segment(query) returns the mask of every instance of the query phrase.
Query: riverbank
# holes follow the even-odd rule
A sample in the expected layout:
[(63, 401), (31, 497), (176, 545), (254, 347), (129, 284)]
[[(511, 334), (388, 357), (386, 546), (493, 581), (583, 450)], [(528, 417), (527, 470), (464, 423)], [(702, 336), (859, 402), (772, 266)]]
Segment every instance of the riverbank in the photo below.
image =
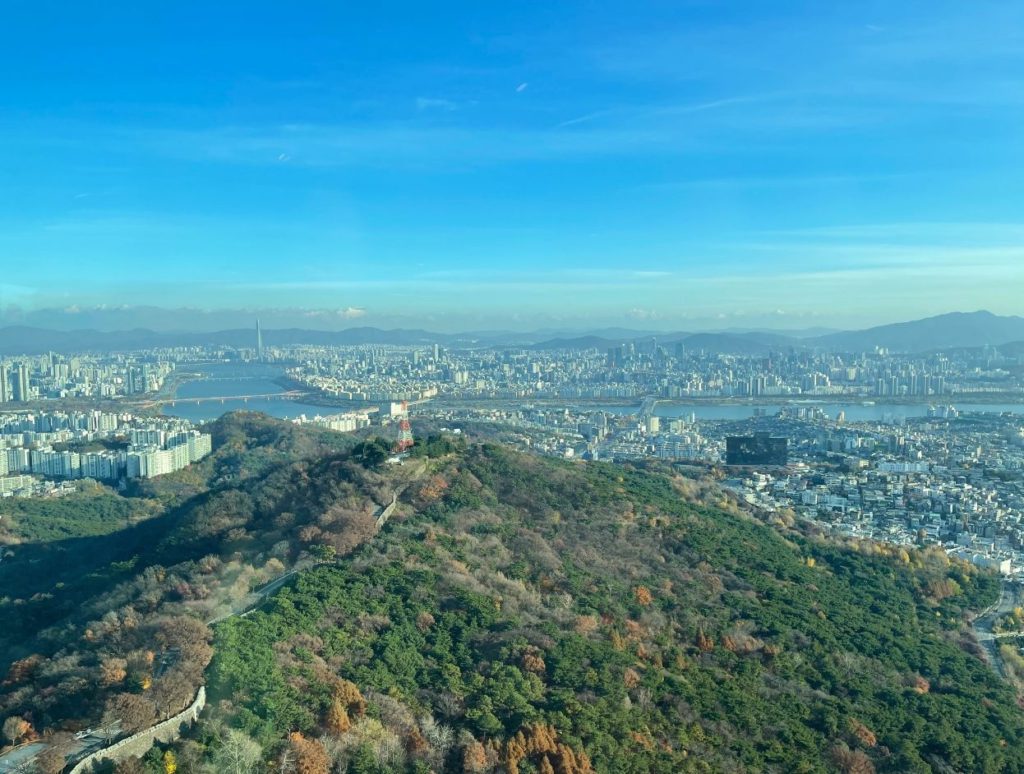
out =
[[(733, 397), (637, 398), (511, 398), (442, 396), (421, 404), (437, 410), (480, 409), (519, 410), (527, 406), (550, 410), (603, 411), (615, 414), (639, 413), (644, 402), (649, 402), (658, 416), (670, 418), (694, 414), (700, 419), (721, 420), (738, 420), (750, 418), (757, 408), (773, 414), (782, 409), (819, 409), (834, 417), (842, 410), (848, 421), (881, 421), (895, 417), (909, 418), (926, 416), (930, 405), (953, 405), (963, 411), (1010, 411), (1024, 414), (1024, 394), (986, 393), (982, 394), (913, 397), (799, 396), (743, 398)], [(199, 421), (211, 420), (231, 410), (262, 411), (278, 418), (292, 419), (298, 416), (354, 411), (380, 402), (347, 399), (312, 391), (296, 399), (283, 400), (273, 395), (298, 389), (309, 390), (309, 386), (291, 378), (278, 367), (266, 364), (210, 363), (198, 365), (188, 371), (200, 373), (196, 379), (180, 381), (174, 394), (177, 406), (164, 406), (164, 413)], [(224, 400), (199, 406), (187, 400), (222, 395)]]

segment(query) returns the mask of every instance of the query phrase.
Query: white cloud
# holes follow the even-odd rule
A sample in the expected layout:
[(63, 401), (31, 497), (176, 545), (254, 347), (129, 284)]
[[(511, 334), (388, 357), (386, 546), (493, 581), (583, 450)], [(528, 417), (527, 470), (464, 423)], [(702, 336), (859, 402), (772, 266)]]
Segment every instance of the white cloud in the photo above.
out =
[(657, 311), (653, 309), (634, 308), (629, 310), (626, 314), (627, 317), (634, 320), (652, 320), (660, 318), (662, 315)]
[(348, 307), (344, 308), (327, 310), (307, 310), (303, 313), (305, 317), (313, 319), (326, 320), (344, 320), (357, 319), (366, 316), (367, 310), (361, 307)]

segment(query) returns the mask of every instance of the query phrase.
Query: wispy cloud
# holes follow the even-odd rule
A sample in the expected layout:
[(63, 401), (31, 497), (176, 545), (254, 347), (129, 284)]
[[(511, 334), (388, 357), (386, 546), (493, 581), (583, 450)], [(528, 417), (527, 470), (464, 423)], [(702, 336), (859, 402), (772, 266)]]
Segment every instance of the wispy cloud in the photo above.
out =
[(457, 103), (449, 99), (424, 97), (416, 97), (415, 103), (417, 110), (424, 111), (432, 110), (453, 111), (458, 108)]
[(568, 127), (590, 122), (614, 114), (613, 110), (599, 110), (559, 122), (555, 125), (555, 129)]
[(396, 123), (375, 126), (312, 124), (297, 126), (221, 127), (194, 130), (137, 132), (134, 141), (147, 145), (155, 152), (175, 158), (246, 164), (272, 164), (284, 153), (294, 164), (306, 166), (345, 166), (468, 165), (529, 160), (553, 160), (615, 155), (657, 155), (687, 153), (710, 144), (698, 136), (687, 138), (669, 126), (594, 129), (570, 135), (554, 130), (520, 128), (425, 126)]
[(1016, 3), (937, 3), (924, 14), (920, 3), (887, 5), (885, 22), (862, 20), (863, 9), (856, 5), (843, 6), (828, 14), (808, 16), (805, 9), (779, 7), (769, 15), (750, 14), (741, 25), (706, 23), (671, 25), (624, 34), (580, 51), (585, 66), (596, 67), (613, 77), (641, 84), (675, 83), (685, 86), (740, 85), (760, 91), (793, 92), (886, 111), (890, 115), (905, 115), (913, 106), (959, 104), (995, 108), (1020, 106), (1024, 99), (1017, 74), (1024, 60), (1019, 31), (1024, 23), (1024, 7)]
[(978, 246), (995, 243), (1003, 243), (1009, 246), (1017, 246), (1024, 242), (1024, 222), (909, 221), (905, 222), (848, 224), (813, 226), (791, 229), (778, 229), (762, 230), (761, 234), (776, 237), (796, 237), (810, 240), (859, 242), (866, 240), (908, 240), (927, 245), (948, 245), (952, 242), (966, 242)]
[(763, 94), (726, 97), (712, 100), (683, 103), (653, 103), (642, 105), (623, 105), (597, 110), (556, 123), (555, 128), (563, 128), (588, 123), (602, 119), (612, 119), (625, 124), (640, 124), (654, 120), (663, 120), (667, 117), (691, 115), (740, 105), (770, 102), (787, 96), (780, 94)]
[(897, 180), (905, 180), (912, 176), (905, 174), (893, 174), (797, 175), (781, 172), (775, 176), (727, 177), (697, 178), (683, 180), (642, 184), (638, 188), (655, 191), (673, 191), (695, 189), (747, 189), (770, 188), (830, 188), (848, 186), (857, 186)]
[(771, 92), (771, 93), (744, 95), (727, 97), (689, 104), (681, 104), (662, 107), (651, 111), (657, 114), (670, 115), (686, 115), (736, 106), (762, 103), (768, 103), (780, 100), (792, 95), (788, 93)]
[(13, 284), (5, 282), (0, 283), (0, 298), (5, 302), (12, 302), (21, 298), (31, 296), (38, 292), (36, 288), (23, 285)]
[[(119, 128), (107, 137), (124, 148), (120, 135), (137, 148), (173, 157), (229, 163), (270, 164), (285, 160), (305, 166), (456, 165), (614, 156), (675, 156), (698, 152), (729, 152), (766, 143), (772, 137), (792, 139), (792, 132), (812, 132), (882, 121), (884, 117), (864, 109), (805, 103), (783, 93), (729, 97), (706, 101), (667, 103), (600, 109), (547, 126), (502, 122), (455, 122), (448, 124), (410, 121), (236, 125), (174, 130)], [(454, 103), (419, 97), (420, 111), (439, 110), (454, 112)]]

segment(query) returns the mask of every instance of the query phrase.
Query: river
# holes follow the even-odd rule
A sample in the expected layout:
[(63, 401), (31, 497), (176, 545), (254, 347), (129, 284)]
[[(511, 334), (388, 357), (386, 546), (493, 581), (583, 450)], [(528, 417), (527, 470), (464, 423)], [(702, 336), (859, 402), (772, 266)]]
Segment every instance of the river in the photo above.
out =
[[(310, 416), (337, 413), (340, 409), (315, 405), (287, 399), (261, 397), (255, 398), (244, 396), (261, 395), (286, 392), (275, 380), (282, 375), (281, 369), (272, 366), (255, 364), (212, 363), (188, 366), (186, 370), (200, 374), (201, 378), (182, 382), (175, 392), (176, 405), (164, 404), (162, 413), (187, 419), (195, 423), (213, 420), (230, 411), (256, 411), (284, 419), (291, 419), (303, 414)], [(217, 396), (233, 396), (221, 401), (188, 402), (188, 398), (204, 398)]]
[[(878, 422), (928, 416), (929, 404), (923, 403), (862, 405), (862, 403), (824, 403), (794, 401), (769, 405), (731, 404), (708, 404), (658, 403), (654, 415), (666, 418), (685, 417), (693, 414), (697, 419), (712, 420), (744, 420), (754, 416), (755, 409), (762, 410), (770, 417), (784, 407), (792, 411), (802, 407), (819, 409), (833, 419), (842, 411), (849, 422)], [(936, 405), (953, 405), (961, 412), (980, 412), (1024, 414), (1024, 404), (973, 404), (947, 400)], [(635, 413), (639, 408), (635, 406), (604, 406), (605, 410), (615, 414)]]
[[(273, 381), (283, 374), (281, 369), (270, 365), (217, 363), (191, 366), (187, 369), (202, 374), (203, 378), (183, 382), (175, 392), (176, 406), (165, 405), (163, 413), (199, 422), (213, 420), (225, 413), (237, 410), (259, 411), (280, 418), (291, 419), (303, 414), (308, 415), (337, 413), (345, 409), (282, 399), (243, 397), (284, 392), (284, 388)], [(864, 405), (860, 402), (820, 402), (796, 400), (767, 405), (658, 402), (655, 412), (657, 416), (667, 418), (695, 415), (697, 419), (714, 420), (741, 420), (753, 417), (755, 409), (763, 409), (769, 416), (783, 408), (816, 407), (834, 419), (842, 410), (850, 422), (876, 422), (926, 416), (930, 406), (926, 403)], [(1024, 414), (1024, 404), (974, 404), (951, 401), (961, 412), (983, 412)], [(636, 413), (640, 406), (591, 404), (567, 402), (580, 410), (601, 410), (616, 414)], [(203, 398), (212, 396), (235, 396), (223, 401), (190, 403), (187, 398)]]

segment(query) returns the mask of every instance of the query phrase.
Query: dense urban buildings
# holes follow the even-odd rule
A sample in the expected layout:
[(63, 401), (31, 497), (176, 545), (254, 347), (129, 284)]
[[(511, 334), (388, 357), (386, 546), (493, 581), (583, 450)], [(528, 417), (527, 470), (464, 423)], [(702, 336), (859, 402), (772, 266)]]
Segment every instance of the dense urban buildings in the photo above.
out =
[(140, 418), (127, 413), (115, 414), (94, 411), (0, 413), (0, 494), (23, 492), (32, 493), (42, 480), (88, 478), (113, 483), (130, 478), (150, 478), (178, 470), (205, 457), (211, 450), (211, 437), (194, 429), (188, 421), (171, 418)]
[(314, 391), (351, 400), (380, 401), (454, 397), (462, 399), (562, 399), (637, 400), (651, 396), (668, 399), (780, 399), (796, 397), (860, 399), (943, 399), (947, 397), (1013, 393), (1020, 394), (1024, 387), (1018, 369), (1020, 356), (1004, 356), (995, 350), (919, 355), (888, 354), (885, 350), (852, 354), (787, 351), (754, 355), (663, 345), (654, 338), (617, 346), (607, 351), (590, 347), (459, 349), (368, 346), (348, 348), (306, 347), (274, 350), (293, 382)]
[[(1024, 474), (1024, 419), (1011, 407), (1024, 397), (1024, 358), (1016, 351), (989, 347), (903, 355), (882, 350), (846, 353), (787, 350), (748, 354), (691, 347), (650, 337), (603, 348), (568, 343), (543, 347), (267, 345), (258, 322), (250, 347), (182, 347), (108, 355), (53, 354), (7, 359), (0, 368), (0, 394), (13, 408), (24, 397), (55, 409), (0, 414), (0, 494), (60, 491), (61, 483), (87, 477), (109, 482), (162, 475), (202, 458), (210, 451), (209, 436), (186, 421), (154, 413), (179, 411), (189, 402), (164, 381), (209, 378), (211, 362), (243, 377), (257, 367), (271, 389), (302, 401), (302, 412), (289, 413), (287, 400), (278, 402), (282, 415), (338, 432), (356, 432), (379, 422), (396, 426), (406, 416), (439, 427), (476, 428), (542, 454), (573, 458), (621, 460), (656, 459), (675, 464), (706, 466), (743, 465), (747, 471), (727, 481), (753, 507), (789, 511), (843, 533), (899, 542), (934, 543), (1010, 572), (1024, 566), (1021, 479)], [(236, 383), (218, 374), (209, 394), (229, 396)], [(87, 409), (91, 400), (123, 405), (122, 411)], [(61, 399), (74, 400), (86, 408), (61, 411)], [(95, 448), (96, 441), (115, 441), (112, 448)], [(226, 398), (198, 398), (220, 406)]]
[(25, 403), (37, 400), (57, 400), (77, 398), (112, 398), (132, 396), (158, 391), (174, 368), (173, 363), (144, 355), (138, 357), (121, 355), (80, 355), (66, 356), (50, 353), (46, 355), (0, 360), (0, 403)]

